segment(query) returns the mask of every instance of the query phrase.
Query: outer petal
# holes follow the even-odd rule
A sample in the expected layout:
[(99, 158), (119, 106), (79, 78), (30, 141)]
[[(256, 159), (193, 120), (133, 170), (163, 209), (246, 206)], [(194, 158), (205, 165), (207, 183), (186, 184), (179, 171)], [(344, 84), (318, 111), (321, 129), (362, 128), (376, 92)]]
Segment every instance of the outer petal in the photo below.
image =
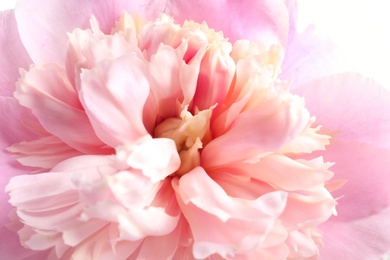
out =
[[(78, 218), (85, 205), (80, 201), (78, 192), (75, 189), (74, 180), (73, 176), (84, 177), (92, 181), (97, 178), (101, 178), (101, 174), (109, 174), (116, 171), (112, 166), (112, 160), (110, 157), (98, 156), (84, 156), (70, 159), (57, 166), (56, 170), (67, 168), (72, 171), (58, 172), (54, 172), (32, 175), (23, 175), (12, 178), (7, 186), (7, 190), (10, 194), (10, 203), (17, 207), (17, 211), (18, 217), (24, 221), (28, 226), (24, 226), (18, 233), (23, 244), (31, 248), (38, 250), (44, 250), (56, 245), (57, 256), (61, 255), (68, 249), (63, 240), (67, 243), (73, 242), (69, 238), (68, 234), (62, 238), (61, 231), (66, 231), (70, 232), (72, 227), (76, 225), (80, 228), (85, 228), (86, 232), (94, 232), (93, 228), (98, 229), (102, 226), (100, 222), (88, 222), (84, 225), (79, 225), (81, 221)], [(91, 234), (83, 232), (83, 235)]]
[[(164, 11), (173, 16), (180, 22), (186, 19), (192, 19), (199, 22), (206, 21), (211, 27), (222, 31), (233, 41), (242, 38), (264, 41), (268, 44), (278, 42), (286, 43), (288, 26), (288, 13), (283, 1), (264, 0), (260, 1), (230, 1), (222, 0), (210, 2), (206, 1), (189, 2), (184, 0), (176, 1), (133, 1), (118, 0), (113, 4), (104, 0), (87, 0), (82, 2), (75, 0), (64, 1), (58, 0), (43, 0), (38, 7), (34, 0), (18, 0), (16, 7), (16, 16), (22, 41), (35, 63), (54, 61), (60, 62), (64, 61), (67, 39), (66, 32), (70, 32), (75, 28), (86, 28), (89, 24), (89, 19), (92, 14), (96, 17), (104, 32), (109, 32), (124, 9), (131, 13), (135, 11), (145, 15), (146, 19), (156, 18), (160, 12)], [(224, 13), (222, 17), (217, 14)], [(30, 30), (31, 26), (35, 30)]]
[(15, 13), (22, 41), (28, 52), (35, 63), (50, 62), (64, 62), (67, 42), (67, 32), (71, 32), (76, 28), (80, 28), (84, 29), (89, 27), (89, 20), (93, 14), (96, 17), (103, 32), (109, 33), (122, 12), (126, 9), (130, 13), (137, 11), (146, 15), (145, 19), (149, 19), (157, 17), (158, 10), (161, 10), (161, 4), (157, 3), (148, 3), (144, 1), (130, 0), (117, 0), (113, 3), (105, 0), (87, 0), (83, 1), (73, 0), (66, 1), (58, 0), (42, 0), (38, 6), (34, 0), (18, 0), (15, 10)]
[[(390, 92), (375, 82), (353, 73), (336, 75), (318, 79), (296, 89), (296, 92), (305, 97), (309, 109), (317, 118), (317, 122), (323, 125), (325, 130), (334, 136), (333, 140), (323, 155), (325, 160), (336, 162), (332, 169), (336, 178), (345, 178), (349, 181), (340, 189), (332, 193), (336, 197), (341, 196), (337, 209), (338, 217), (330, 220), (323, 226), (325, 246), (324, 254), (336, 258), (351, 257), (350, 252), (357, 252), (356, 257), (364, 257), (368, 258), (383, 254), (390, 247), (389, 222), (390, 193), (387, 191), (390, 184), (389, 172), (390, 167), (390, 117), (388, 112), (390, 108)], [(327, 241), (338, 241), (334, 243), (330, 242), (330, 246), (326, 246)], [(342, 236), (348, 232), (348, 238)], [(379, 221), (373, 224), (374, 220)], [(355, 238), (352, 234), (356, 234)]]
[(291, 88), (293, 88), (321, 76), (329, 75), (340, 71), (337, 67), (337, 58), (335, 54), (335, 44), (327, 38), (317, 33), (314, 25), (310, 26), (303, 31), (302, 33), (298, 32), (297, 23), (299, 8), (298, 1), (291, 0), (287, 0), (290, 18), (290, 25), (284, 59), (283, 59), (281, 79), (286, 80), (291, 80)]
[[(0, 97), (0, 117), (1, 121), (0, 134), (0, 206), (0, 237), (5, 239), (0, 239), (0, 252), (5, 259), (21, 259), (35, 253), (33, 251), (25, 249), (21, 246), (17, 233), (9, 231), (6, 226), (9, 222), (8, 216), (12, 206), (8, 203), (9, 197), (4, 191), (5, 187), (13, 176), (21, 175), (31, 170), (21, 166), (4, 150), (9, 146), (14, 143), (24, 140), (30, 140), (36, 137), (36, 135), (29, 131), (25, 127), (29, 120), (33, 120), (33, 116), (18, 104), (17, 100), (12, 97)], [(36, 260), (41, 259), (45, 257), (40, 254), (35, 258), (30, 258)]]
[(47, 131), (61, 139), (65, 143), (74, 148), (82, 152), (89, 154), (103, 153), (102, 147), (105, 145), (97, 137), (78, 99), (78, 95), (70, 85), (66, 77), (64, 68), (55, 64), (33, 65), (28, 72), (23, 73), (22, 77), (19, 81), (15, 96), (23, 106), (30, 108), (33, 113)]
[(233, 42), (239, 39), (261, 40), (267, 44), (276, 43), (281, 43), (285, 44), (287, 39), (288, 25), (288, 14), (287, 9), (283, 1), (277, 0), (259, 0), (255, 1), (249, 0), (236, 1), (232, 0), (220, 0), (212, 1), (202, 0), (198, 1), (174, 0), (168, 0), (164, 9), (164, 11), (173, 16), (179, 22), (186, 20), (193, 20), (200, 23), (206, 21), (208, 25), (216, 30), (221, 30)]
[(390, 228), (389, 222), (390, 206), (378, 214), (372, 215), (366, 218), (362, 218), (351, 222), (338, 222), (336, 217), (330, 220), (323, 225), (318, 227), (325, 232), (323, 240), (325, 248), (320, 249), (320, 256), (324, 259), (362, 259), (360, 258), (373, 260), (380, 259), (389, 259), (387, 258), (382, 258), (384, 254), (389, 252), (390, 242), (389, 244), (390, 238), (389, 232)]
[(390, 108), (390, 92), (384, 87), (380, 85), (373, 80), (354, 73), (344, 73), (325, 77), (314, 80), (293, 90), (297, 94), (305, 98), (307, 108), (317, 119), (318, 125), (323, 125), (325, 130), (329, 132), (338, 139), (343, 139), (355, 142), (365, 143), (390, 150), (390, 115), (388, 112)]
[(13, 9), (8, 11), (0, 12), (0, 58), (0, 96), (11, 96), (15, 88), (15, 83), (19, 77), (19, 68), (28, 68), (28, 65), (31, 64), (31, 60), (20, 40), (16, 22)]

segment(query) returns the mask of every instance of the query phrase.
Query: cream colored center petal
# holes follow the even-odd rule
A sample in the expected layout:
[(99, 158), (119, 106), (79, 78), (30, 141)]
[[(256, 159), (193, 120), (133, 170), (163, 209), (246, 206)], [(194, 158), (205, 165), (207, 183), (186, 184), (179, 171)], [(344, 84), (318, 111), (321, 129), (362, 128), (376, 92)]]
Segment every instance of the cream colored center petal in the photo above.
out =
[(210, 120), (214, 106), (206, 110), (198, 111), (193, 114), (188, 111), (188, 105), (180, 112), (180, 118), (168, 118), (161, 123), (155, 128), (154, 137), (157, 138), (169, 138), (175, 141), (178, 152), (180, 156), (181, 162), (180, 168), (174, 173), (180, 176), (188, 172), (195, 167), (200, 165), (200, 154), (201, 150), (211, 139)]

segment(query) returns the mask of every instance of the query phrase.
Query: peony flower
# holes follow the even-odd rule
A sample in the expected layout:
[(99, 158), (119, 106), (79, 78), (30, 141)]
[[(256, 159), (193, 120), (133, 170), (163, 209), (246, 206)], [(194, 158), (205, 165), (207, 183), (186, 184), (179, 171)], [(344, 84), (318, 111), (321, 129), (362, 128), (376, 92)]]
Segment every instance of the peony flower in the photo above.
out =
[[(298, 35), (288, 14), (294, 16), (294, 5), (275, 1), (246, 1), (234, 3), (200, 1), (191, 4), (182, 2), (153, 3), (118, 1), (109, 5), (104, 2), (46, 1), (43, 9), (31, 0), (19, 1), (15, 11), (1, 13), (0, 51), (4, 59), (0, 62), (2, 127), (1, 132), (1, 184), (7, 194), (2, 194), (1, 223), (11, 222), (2, 231), (1, 252), (12, 259), (188, 259), (336, 259), (380, 256), (390, 247), (389, 226), (386, 219), (390, 212), (385, 163), (389, 154), (388, 117), (382, 112), (387, 110), (390, 95), (382, 86), (353, 73), (329, 75), (317, 79), (301, 76), (292, 62), (304, 47), (319, 42), (310, 34)], [(225, 13), (224, 17), (216, 17), (215, 13)]]

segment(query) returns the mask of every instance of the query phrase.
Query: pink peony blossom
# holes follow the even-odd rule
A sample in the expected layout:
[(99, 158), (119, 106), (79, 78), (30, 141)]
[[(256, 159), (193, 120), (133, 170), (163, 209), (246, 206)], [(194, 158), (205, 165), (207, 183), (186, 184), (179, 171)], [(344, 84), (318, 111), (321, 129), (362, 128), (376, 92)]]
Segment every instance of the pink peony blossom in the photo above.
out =
[[(141, 1), (70, 1), (48, 0), (38, 5), (32, 0), (19, 1), (15, 11), (1, 13), (0, 46), (0, 71), (2, 127), (1, 132), (1, 187), (8, 194), (1, 194), (1, 220), (2, 224), (0, 252), (7, 258), (14, 259), (239, 259), (324, 259), (378, 258), (390, 248), (390, 195), (387, 190), (390, 179), (386, 176), (390, 145), (388, 109), (390, 93), (378, 84), (354, 73), (303, 77), (304, 69), (294, 66), (294, 59), (299, 64), (306, 49), (320, 42), (310, 34), (296, 35), (293, 18), (294, 3), (277, 1), (206, 2), (164, 1), (151, 4)], [(314, 60), (319, 57), (305, 53)]]

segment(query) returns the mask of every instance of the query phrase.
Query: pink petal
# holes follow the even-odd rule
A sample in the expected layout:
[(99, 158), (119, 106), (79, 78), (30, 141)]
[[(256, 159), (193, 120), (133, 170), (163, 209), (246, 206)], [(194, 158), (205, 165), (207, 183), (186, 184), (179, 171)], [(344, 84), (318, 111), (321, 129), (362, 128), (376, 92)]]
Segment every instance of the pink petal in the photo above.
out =
[(156, 252), (158, 252), (158, 257), (162, 259), (174, 259), (173, 256), (177, 249), (179, 242), (181, 229), (179, 224), (178, 227), (172, 232), (164, 236), (158, 237), (148, 237), (143, 241), (141, 249), (138, 255), (138, 259), (152, 259), (156, 257)]
[(181, 77), (180, 72), (182, 67), (188, 66), (182, 59), (183, 57), (179, 50), (176, 50), (170, 46), (163, 45), (159, 45), (156, 53), (150, 57), (149, 71), (150, 75), (149, 79), (151, 90), (156, 101), (158, 108), (157, 113), (162, 118), (177, 117), (177, 101), (183, 100), (183, 94), (180, 79)]
[[(75, 226), (79, 227), (79, 231), (84, 229), (83, 235), (87, 236), (94, 233), (106, 224), (103, 220), (98, 223), (92, 222), (88, 222), (84, 225), (80, 225), (80, 216), (86, 204), (81, 203), (79, 193), (75, 187), (76, 180), (75, 176), (93, 181), (97, 178), (101, 178), (103, 174), (111, 174), (116, 171), (112, 166), (113, 162), (112, 158), (107, 156), (83, 156), (70, 159), (58, 165), (55, 170), (69, 170), (62, 172), (52, 172), (33, 175), (23, 175), (12, 178), (7, 186), (6, 190), (11, 195), (10, 203), (17, 207), (17, 213), (19, 218), (23, 220), (26, 225), (19, 232), (20, 237), (23, 244), (31, 248), (38, 250), (47, 249), (54, 246), (59, 257), (67, 250), (64, 243), (65, 239), (68, 244), (76, 241), (72, 236), (71, 227)], [(60, 233), (65, 231), (63, 239)], [(79, 232), (78, 240), (81, 237)]]
[(338, 216), (333, 218), (318, 227), (323, 231), (324, 235), (323, 241), (325, 247), (320, 249), (320, 255), (322, 259), (385, 259), (384, 254), (389, 252), (390, 244), (390, 222), (389, 224), (390, 207), (388, 207), (377, 214), (373, 214), (365, 218), (358, 219), (350, 222), (337, 221)]
[(335, 56), (334, 47), (328, 39), (316, 34), (314, 28), (309, 28), (301, 34), (296, 33), (290, 33), (285, 55), (282, 65), (282, 73), (279, 79), (291, 81), (291, 87), (292, 89), (319, 77), (328, 75), (339, 72), (340, 69), (337, 69), (337, 57)]
[[(36, 135), (27, 129), (26, 126), (31, 121), (35, 122), (34, 116), (24, 108), (20, 106), (15, 98), (11, 97), (0, 97), (0, 116), (1, 120), (0, 135), (0, 171), (1, 175), (0, 180), (0, 226), (0, 237), (5, 239), (0, 239), (0, 252), (2, 252), (2, 257), (9, 259), (20, 259), (38, 253), (28, 250), (21, 246), (17, 233), (9, 231), (6, 227), (9, 222), (8, 216), (12, 207), (8, 202), (9, 198), (8, 194), (4, 192), (6, 186), (12, 177), (24, 174), (32, 169), (22, 166), (12, 158), (9, 156), (11, 155), (4, 150), (9, 146), (14, 143), (24, 140), (30, 140), (36, 138)], [(30, 259), (35, 260), (42, 259), (47, 252), (40, 253), (35, 257), (30, 257)]]
[(32, 63), (30, 58), (20, 40), (17, 26), (13, 9), (12, 10), (0, 12), (0, 83), (0, 96), (11, 96), (15, 88), (15, 83), (19, 77), (19, 68), (23, 68), (27, 69), (28, 65)]
[(164, 11), (175, 18), (181, 24), (184, 20), (193, 20), (200, 23), (206, 21), (209, 26), (217, 31), (221, 30), (227, 38), (228, 36), (232, 42), (241, 39), (260, 40), (267, 44), (276, 43), (281, 43), (285, 44), (287, 42), (288, 22), (288, 14), (287, 9), (283, 1), (277, 0), (268, 0), (254, 1), (250, 0), (234, 1), (224, 0), (208, 1), (204, 0), (196, 1), (176, 0), (178, 1), (167, 1), (165, 6)]
[(114, 60), (101, 61), (93, 70), (84, 70), (81, 79), (81, 83), (80, 98), (91, 121), (93, 127), (99, 138), (112, 147), (116, 147), (125, 143), (135, 141), (141, 137), (148, 134), (143, 123), (143, 109), (150, 90), (144, 61), (140, 60), (135, 54), (130, 54)]
[(44, 65), (36, 65), (31, 67), (29, 71), (25, 73), (19, 81), (15, 96), (23, 106), (30, 108), (45, 129), (52, 134), (60, 138), (63, 142), (80, 151), (88, 154), (94, 154), (104, 152), (100, 148), (104, 145), (96, 136), (84, 111), (79, 101), (76, 93), (67, 80), (64, 68), (54, 64), (48, 64)]
[(259, 108), (241, 113), (233, 123), (230, 129), (226, 133), (210, 142), (204, 149), (202, 153), (202, 165), (206, 168), (222, 165), (237, 161), (250, 160), (256, 160), (267, 153), (276, 151), (293, 139), (302, 132), (309, 120), (309, 113), (303, 106), (303, 102), (297, 97), (289, 97), (288, 100), (281, 101), (281, 104), (272, 104), (276, 106), (268, 112), (259, 113)]
[(61, 140), (54, 136), (47, 136), (28, 142), (24, 141), (20, 143), (15, 144), (8, 148), (7, 150), (13, 153), (13, 157), (20, 163), (25, 166), (35, 167), (47, 169), (50, 169), (62, 161), (72, 157), (82, 155), (81, 152), (74, 149), (66, 144)]
[(296, 25), (298, 6), (298, 1), (287, 1), (290, 18), (290, 26), (288, 36), (288, 40), (285, 51), (285, 55), (282, 66), (282, 73), (279, 77), (283, 80), (291, 80), (291, 88), (295, 87), (321, 76), (329, 75), (338, 72), (337, 67), (337, 57), (335, 53), (335, 44), (327, 38), (317, 33), (314, 25), (308, 27), (301, 34), (297, 30)]
[(232, 83), (236, 67), (234, 61), (230, 56), (231, 48), (228, 44), (224, 45), (221, 43), (212, 47), (205, 53), (205, 54), (202, 60), (199, 73), (196, 91), (193, 101), (193, 105), (201, 110), (207, 109), (216, 104), (222, 104), (229, 89)]
[(389, 220), (390, 214), (390, 198), (389, 187), (390, 183), (389, 174), (390, 151), (384, 149), (376, 148), (371, 145), (357, 142), (341, 140), (335, 140), (327, 150), (324, 156), (327, 160), (335, 161), (336, 163), (332, 168), (337, 178), (344, 178), (348, 180), (344, 186), (332, 193), (336, 197), (341, 197), (336, 208), (338, 215), (332, 218), (319, 227), (324, 233), (324, 247), (320, 252), (330, 258), (335, 259), (349, 257), (363, 257), (375, 259), (386, 252), (390, 247), (390, 224)]
[(95, 16), (103, 32), (110, 33), (115, 23), (125, 9), (130, 13), (137, 11), (142, 14), (146, 14), (146, 19), (156, 18), (162, 7), (157, 3), (150, 4), (143, 1), (131, 0), (117, 0), (113, 3), (101, 0), (87, 0), (81, 2), (77, 0), (61, 1), (63, 0), (42, 0), (38, 6), (34, 0), (25, 0), (17, 3), (15, 11), (19, 32), (23, 43), (31, 57), (34, 63), (53, 62), (58, 62), (62, 65), (64, 61), (67, 43), (67, 33), (72, 31), (76, 28), (80, 28), (84, 29), (89, 27), (89, 21), (92, 15)]
[[(286, 201), (286, 193), (282, 192), (275, 192), (264, 195), (254, 200), (248, 200), (230, 197), (224, 191), (217, 183), (212, 180), (202, 168), (198, 167), (181, 177), (180, 180), (174, 179), (173, 184), (179, 204), (192, 230), (194, 241), (193, 257), (202, 259), (217, 253), (224, 258), (232, 256), (238, 251), (253, 248), (261, 241), (264, 241), (273, 229), (275, 221), (284, 209)], [(283, 232), (278, 237), (282, 241), (286, 238)]]
[[(69, 42), (67, 47), (66, 60), (65, 62), (66, 66), (66, 72), (70, 82), (77, 90), (79, 87), (81, 69), (91, 69), (99, 62), (106, 59), (112, 59), (120, 57), (130, 52), (138, 52), (141, 57), (142, 55), (136, 44), (136, 38), (133, 42), (128, 43), (122, 34), (106, 35), (97, 28), (93, 26), (99, 26), (94, 24), (95, 20), (91, 18), (91, 30), (86, 30), (76, 29), (71, 33), (68, 34), (69, 38)], [(131, 34), (135, 39), (135, 35)]]
[(390, 107), (390, 91), (373, 80), (354, 73), (344, 73), (320, 78), (298, 87), (292, 91), (304, 97), (306, 102), (306, 106), (312, 115), (316, 116), (318, 124), (324, 126), (324, 130), (339, 139), (343, 139), (355, 142), (367, 143), (379, 147), (390, 149), (390, 116), (387, 112)]
[(144, 238), (150, 236), (162, 236), (171, 233), (175, 228), (177, 224), (179, 218), (176, 216), (171, 216), (167, 214), (163, 208), (150, 207), (145, 209), (129, 209), (127, 215), (118, 215), (118, 219), (120, 232), (120, 238), (132, 241)]
[(22, 166), (12, 158), (9, 153), (7, 153), (5, 149), (12, 144), (24, 140), (29, 140), (36, 137), (36, 135), (32, 133), (26, 128), (24, 123), (34, 116), (18, 104), (17, 100), (11, 97), (0, 97), (0, 116), (1, 120), (0, 135), (0, 171), (1, 175), (0, 180), (0, 223), (1, 227), (0, 234), (1, 237), (7, 237), (7, 239), (1, 239), (0, 252), (7, 252), (7, 250), (14, 252), (11, 248), (22, 254), (29, 254), (28, 250), (18, 249), (16, 248), (21, 247), (18, 239), (16, 233), (12, 233), (3, 226), (9, 222), (8, 215), (11, 209), (11, 205), (8, 203), (9, 197), (4, 191), (5, 187), (13, 176), (21, 175), (32, 170)]
[(37, 124), (39, 124), (35, 116), (27, 109), (21, 106), (15, 98), (11, 97), (0, 97), (0, 149), (2, 150), (10, 146), (15, 143), (23, 141), (29, 141), (35, 139), (40, 136), (30, 130), (35, 127), (34, 131), (35, 130), (41, 131), (43, 129), (36, 129)]
[[(333, 193), (334, 197), (339, 197), (338, 216), (330, 220), (322, 227), (325, 237), (325, 245), (324, 254), (341, 256), (350, 257), (349, 248), (360, 258), (383, 254), (390, 246), (390, 240), (389, 233), (378, 232), (379, 229), (385, 231), (390, 230), (388, 219), (390, 203), (390, 194), (388, 190), (390, 183), (389, 173), (390, 151), (390, 118), (388, 113), (390, 106), (390, 92), (383, 87), (371, 80), (355, 74), (350, 73), (330, 76), (316, 80), (297, 88), (296, 92), (304, 96), (308, 107), (313, 114), (317, 116), (318, 123), (324, 125), (324, 130), (334, 136), (331, 143), (324, 153), (321, 153), (326, 161), (334, 161), (335, 165), (331, 168), (337, 178), (348, 179), (347, 183), (341, 188)], [(358, 238), (351, 235), (344, 237), (343, 229), (350, 234), (360, 235)], [(326, 241), (334, 241), (339, 241), (327, 247)], [(368, 242), (369, 237), (375, 237), (375, 241)], [(373, 223), (374, 218), (377, 222)]]
[(135, 169), (141, 169), (144, 176), (149, 177), (152, 182), (157, 182), (163, 180), (178, 169), (180, 165), (180, 158), (176, 146), (175, 142), (171, 139), (163, 138), (154, 138), (146, 141), (139, 145), (129, 156), (126, 161), (128, 165)]
[(128, 259), (137, 249), (142, 241), (128, 242), (130, 241), (116, 241), (119, 234), (115, 224), (111, 224), (100, 230), (95, 234), (88, 239), (83, 242), (72, 254), (63, 258), (68, 259), (72, 258), (77, 259)]
[(0, 229), (0, 237), (2, 238), (0, 241), (0, 251), (4, 259), (15, 259), (38, 260), (46, 259), (49, 252), (47, 251), (37, 251), (29, 250), (23, 247), (20, 243), (19, 237), (17, 233), (12, 231), (7, 230), (3, 225)]
[(323, 164), (321, 158), (318, 158), (320, 166), (324, 165), (322, 170), (319, 166), (312, 167), (303, 161), (291, 159), (285, 156), (272, 154), (264, 157), (256, 163), (236, 163), (230, 167), (238, 174), (254, 178), (286, 191), (296, 191), (309, 189), (322, 184), (333, 176), (333, 173), (326, 169), (331, 165)]

